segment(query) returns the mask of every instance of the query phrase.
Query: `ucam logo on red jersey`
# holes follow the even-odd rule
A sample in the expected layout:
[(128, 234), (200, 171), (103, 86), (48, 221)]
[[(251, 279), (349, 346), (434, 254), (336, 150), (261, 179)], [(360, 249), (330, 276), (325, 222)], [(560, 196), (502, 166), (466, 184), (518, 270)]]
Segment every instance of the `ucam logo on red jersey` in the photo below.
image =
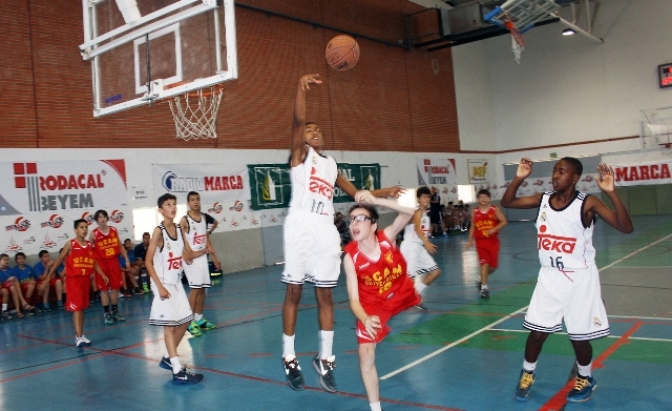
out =
[(538, 250), (554, 251), (560, 253), (572, 254), (576, 246), (577, 239), (572, 237), (559, 236), (546, 233), (547, 229), (547, 225), (540, 225), (538, 233)]
[(0, 180), (0, 202), (3, 206), (0, 210), (0, 215), (13, 215), (34, 212), (47, 212), (106, 207), (119, 207), (127, 204), (127, 199), (124, 160), (92, 160), (88, 161), (32, 161), (0, 163), (0, 175), (13, 177)]
[(230, 202), (238, 200), (250, 200), (249, 185), (249, 180), (246, 167), (224, 168), (219, 164), (152, 164), (154, 192), (159, 193), (167, 191), (177, 196), (179, 203), (186, 202), (186, 196), (189, 191), (199, 192), (201, 204), (211, 204), (217, 202)]

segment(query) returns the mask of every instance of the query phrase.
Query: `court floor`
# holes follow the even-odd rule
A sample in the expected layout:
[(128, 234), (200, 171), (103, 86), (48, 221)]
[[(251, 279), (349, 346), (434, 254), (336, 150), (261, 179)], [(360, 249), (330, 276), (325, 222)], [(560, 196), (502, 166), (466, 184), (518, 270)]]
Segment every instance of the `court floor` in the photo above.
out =
[[(429, 311), (408, 310), (391, 321), (393, 332), (376, 350), (382, 402), (384, 410), (461, 410), (465, 411), (518, 410), (672, 410), (672, 252), (672, 215), (635, 217), (635, 232), (626, 236), (598, 222), (594, 238), (612, 336), (594, 342), (594, 375), (599, 385), (587, 404), (566, 404), (563, 398), (574, 370), (573, 352), (565, 334), (552, 335), (544, 346), (530, 400), (525, 403), (515, 401), (514, 390), (521, 367), (526, 334), (521, 325), (539, 268), (533, 223), (512, 223), (501, 233), (502, 249), (499, 269), (491, 276), (491, 299), (481, 300), (477, 289), (478, 267), (475, 251), (464, 251), (466, 233), (434, 239), (438, 246), (436, 259), (444, 274), (426, 292), (425, 301)], [(152, 296), (134, 296), (119, 303), (127, 322), (106, 327), (99, 304), (86, 311), (85, 333), (94, 343), (86, 349), (75, 349), (71, 315), (61, 310), (0, 323), (0, 409), (9, 411), (31, 409), (56, 410), (187, 410), (369, 410), (359, 374), (354, 319), (349, 309), (343, 275), (334, 293), (336, 325), (334, 348), (339, 392), (331, 394), (320, 389), (310, 363), (318, 348), (316, 306), (313, 287), (305, 286), (297, 326), (296, 349), (309, 386), (297, 393), (286, 385), (281, 364), (281, 307), (285, 289), (279, 278), (282, 266), (271, 266), (217, 277), (206, 298), (206, 317), (219, 327), (195, 339), (187, 334), (179, 349), (182, 361), (205, 375), (204, 382), (193, 386), (172, 386), (170, 373), (157, 365), (164, 348), (162, 328), (147, 325)]]

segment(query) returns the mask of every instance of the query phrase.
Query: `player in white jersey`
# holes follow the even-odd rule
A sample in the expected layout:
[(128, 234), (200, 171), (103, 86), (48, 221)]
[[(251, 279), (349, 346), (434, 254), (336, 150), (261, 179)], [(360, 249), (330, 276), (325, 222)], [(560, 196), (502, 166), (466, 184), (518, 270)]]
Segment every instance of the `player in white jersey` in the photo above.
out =
[(373, 191), (357, 191), (353, 184), (338, 173), (336, 163), (333, 158), (322, 153), (323, 141), (322, 131), (318, 124), (306, 121), (306, 93), (312, 84), (322, 84), (318, 74), (307, 74), (300, 79), (296, 96), (290, 161), (292, 184), (292, 197), (284, 228), (284, 244), (285, 266), (281, 279), (286, 285), (286, 293), (283, 305), (283, 356), (282, 361), (287, 381), (292, 389), (300, 391), (306, 384), (295, 354), (294, 343), (298, 306), (301, 298), (303, 282), (314, 282), (318, 307), (320, 349), (312, 364), (318, 374), (321, 386), (327, 391), (336, 392), (336, 383), (333, 373), (335, 358), (332, 354), (334, 328), (332, 290), (336, 286), (340, 271), (340, 237), (333, 221), (333, 198), (335, 185), (339, 186), (345, 193), (359, 201), (371, 202), (371, 195), (381, 196), (398, 195), (398, 187)]
[(525, 357), (516, 392), (517, 399), (524, 402), (529, 398), (531, 386), (534, 382), (537, 361), (545, 341), (552, 332), (561, 331), (563, 318), (576, 356), (578, 372), (573, 389), (566, 395), (569, 402), (586, 402), (597, 384), (592, 375), (592, 347), (590, 340), (607, 336), (609, 328), (606, 312), (601, 296), (599, 273), (595, 265), (595, 251), (592, 244), (593, 229), (597, 215), (608, 224), (625, 233), (632, 233), (633, 227), (629, 213), (615, 190), (613, 169), (602, 162), (598, 166), (598, 187), (609, 197), (614, 207), (613, 211), (598, 197), (578, 192), (575, 188), (584, 168), (578, 159), (566, 157), (556, 163), (553, 170), (552, 183), (553, 191), (520, 198), (516, 197), (517, 190), (532, 171), (532, 162), (525, 157), (521, 160), (515, 177), (502, 197), (501, 205), (508, 208), (539, 208), (536, 224), (537, 230), (537, 245), (542, 268), (523, 325), (530, 330), (525, 347)]
[(206, 320), (203, 316), (204, 307), (205, 289), (211, 287), (210, 272), (208, 258), (208, 254), (212, 255), (215, 266), (218, 270), (220, 265), (212, 246), (207, 228), (207, 214), (201, 212), (200, 195), (192, 190), (187, 196), (189, 209), (187, 213), (180, 221), (180, 226), (185, 239), (185, 250), (188, 257), (184, 269), (191, 290), (189, 294), (189, 302), (194, 314), (194, 318), (187, 330), (194, 336), (199, 336), (205, 331), (214, 329), (215, 325)]
[[(412, 220), (404, 229), (404, 239), (400, 246), (400, 250), (407, 263), (407, 272), (410, 277), (414, 279), (416, 289), (421, 296), (424, 290), (440, 276), (441, 272), (437, 264), (430, 254), (436, 252), (436, 246), (429, 241), (428, 239), (432, 225), (428, 210), (432, 196), (432, 193), (428, 187), (424, 186), (417, 189), (416, 194), (419, 206), (415, 211)], [(423, 310), (427, 309), (423, 303), (419, 303), (416, 307)], [(426, 274), (421, 282), (416, 280), (416, 276), (420, 276)]]
[(193, 316), (185, 290), (181, 283), (181, 279), (184, 254), (184, 242), (180, 227), (174, 221), (176, 210), (176, 197), (171, 194), (165, 194), (158, 198), (159, 211), (164, 218), (162, 224), (155, 228), (151, 237), (145, 260), (145, 264), (152, 281), (151, 287), (154, 296), (150, 313), (149, 324), (164, 327), (164, 338), (166, 350), (158, 366), (173, 371), (173, 384), (191, 384), (198, 383), (203, 379), (203, 375), (189, 372), (181, 365), (177, 352), (177, 348), (184, 335)]

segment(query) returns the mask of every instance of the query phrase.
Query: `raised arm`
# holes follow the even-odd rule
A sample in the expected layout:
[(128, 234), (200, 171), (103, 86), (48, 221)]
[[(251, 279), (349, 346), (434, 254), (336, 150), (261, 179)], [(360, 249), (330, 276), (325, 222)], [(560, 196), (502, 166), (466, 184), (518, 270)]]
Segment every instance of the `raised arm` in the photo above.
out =
[(397, 200), (381, 198), (373, 198), (373, 205), (384, 207), (399, 212), (399, 214), (392, 223), (392, 224), (384, 229), (384, 232), (388, 239), (394, 240), (399, 232), (408, 224), (415, 211), (414, 209), (405, 207), (398, 204)]
[(523, 197), (516, 197), (516, 193), (522, 182), (532, 173), (532, 161), (528, 158), (522, 158), (519, 164), (517, 171), (516, 176), (506, 190), (500, 202), (501, 205), (506, 208), (535, 208), (539, 206), (542, 194), (538, 193), (531, 196)]
[(584, 217), (584, 221), (591, 221), (595, 213), (607, 223), (623, 233), (630, 233), (634, 230), (632, 221), (628, 211), (617, 193), (615, 189), (613, 168), (601, 162), (598, 166), (599, 177), (597, 181), (599, 187), (609, 198), (614, 206), (615, 210), (611, 210), (602, 200), (595, 196), (589, 196), (586, 203), (587, 207)]
[(304, 75), (299, 81), (295, 102), (295, 106), (293, 124), (293, 132), (291, 143), (291, 167), (296, 167), (304, 161), (307, 151), (305, 141), (306, 105), (306, 91), (310, 91), (310, 84), (320, 84), (323, 82), (319, 78), (319, 73)]

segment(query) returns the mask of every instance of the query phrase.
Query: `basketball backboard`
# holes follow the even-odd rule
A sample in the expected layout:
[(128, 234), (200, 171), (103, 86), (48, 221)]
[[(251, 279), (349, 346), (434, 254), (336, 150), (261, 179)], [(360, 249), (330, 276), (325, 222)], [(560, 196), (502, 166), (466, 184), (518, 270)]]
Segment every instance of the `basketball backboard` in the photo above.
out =
[(234, 4), (233, 0), (83, 0), (84, 43), (79, 46), (83, 59), (91, 61), (92, 67), (94, 117), (98, 117), (200, 89), (237, 78), (237, 61)]

